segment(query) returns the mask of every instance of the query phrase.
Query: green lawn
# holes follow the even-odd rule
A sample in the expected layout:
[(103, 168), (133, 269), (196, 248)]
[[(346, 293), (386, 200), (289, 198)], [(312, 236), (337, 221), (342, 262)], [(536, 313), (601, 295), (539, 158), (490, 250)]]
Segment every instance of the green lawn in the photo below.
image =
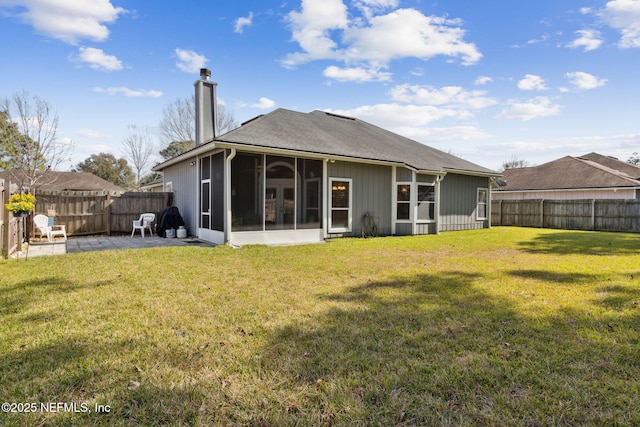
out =
[[(639, 425), (640, 417), (640, 235), (497, 227), (493, 229), (406, 238), (344, 239), (316, 245), (281, 247), (248, 246), (240, 249), (183, 247), (98, 252), (0, 262), (0, 401), (38, 404), (36, 413), (0, 413), (0, 425), (127, 425), (332, 426), (513, 425)], [(53, 410), (43, 411), (39, 404), (53, 404)], [(95, 405), (109, 405), (98, 414)]]

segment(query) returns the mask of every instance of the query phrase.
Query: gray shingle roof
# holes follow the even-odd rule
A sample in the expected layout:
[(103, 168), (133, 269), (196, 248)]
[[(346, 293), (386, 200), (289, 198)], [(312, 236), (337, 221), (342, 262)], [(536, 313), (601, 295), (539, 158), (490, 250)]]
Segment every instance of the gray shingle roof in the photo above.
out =
[(504, 191), (535, 190), (568, 189), (603, 188), (626, 187), (640, 187), (640, 167), (635, 166), (612, 158), (594, 153), (578, 157), (568, 156), (534, 167), (508, 169), (503, 172), (503, 179), (508, 184), (498, 189)]
[(398, 163), (423, 171), (442, 172), (448, 171), (477, 174), (500, 175), (495, 171), (488, 169), (357, 119), (340, 116), (316, 110), (310, 113), (302, 113), (284, 109), (278, 109), (268, 114), (256, 118), (219, 137), (213, 141), (254, 147), (289, 150), (322, 155), (346, 157), (357, 159)]

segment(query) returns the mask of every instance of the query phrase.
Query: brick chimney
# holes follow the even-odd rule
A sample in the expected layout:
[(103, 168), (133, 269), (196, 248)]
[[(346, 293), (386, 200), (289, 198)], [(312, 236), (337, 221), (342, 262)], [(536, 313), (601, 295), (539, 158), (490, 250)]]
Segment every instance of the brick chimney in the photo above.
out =
[(209, 81), (211, 74), (210, 69), (202, 68), (200, 71), (200, 78), (194, 83), (195, 89), (195, 115), (196, 147), (209, 141), (218, 136), (217, 120), (217, 98), (216, 93), (217, 83)]

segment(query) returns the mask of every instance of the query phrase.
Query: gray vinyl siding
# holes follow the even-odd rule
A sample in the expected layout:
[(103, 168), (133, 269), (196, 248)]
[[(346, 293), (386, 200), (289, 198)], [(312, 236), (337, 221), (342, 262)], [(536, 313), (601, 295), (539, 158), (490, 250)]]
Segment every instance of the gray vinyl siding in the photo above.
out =
[(397, 223), (396, 226), (396, 232), (395, 234), (399, 236), (403, 236), (412, 235), (412, 224), (408, 223)]
[(437, 232), (436, 226), (437, 227), (436, 223), (419, 223), (417, 224), (416, 225), (416, 235), (432, 234), (436, 234)]
[(489, 179), (486, 177), (479, 177), (448, 173), (441, 182), (440, 203), (440, 231), (452, 231), (485, 228), (489, 227), (489, 220), (476, 220), (477, 200), (477, 192), (478, 188), (489, 188)]
[[(187, 227), (189, 235), (196, 235), (198, 224), (198, 191), (199, 185), (197, 173), (199, 168), (190, 165), (190, 160), (176, 164), (164, 169), (164, 183), (172, 182), (174, 198), (174, 204), (178, 209)], [(195, 157), (191, 160), (196, 161)]]
[(390, 166), (385, 166), (338, 161), (328, 164), (328, 178), (352, 178), (352, 232), (349, 236), (362, 236), (362, 218), (367, 213), (374, 216), (377, 221), (378, 235), (391, 235), (392, 171)]

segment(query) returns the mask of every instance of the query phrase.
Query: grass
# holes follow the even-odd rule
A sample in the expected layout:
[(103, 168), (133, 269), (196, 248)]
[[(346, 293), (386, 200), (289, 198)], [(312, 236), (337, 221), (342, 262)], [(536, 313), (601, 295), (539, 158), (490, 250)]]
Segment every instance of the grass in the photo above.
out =
[[(110, 251), (6, 261), (0, 263), (0, 395), (2, 402), (74, 403), (81, 409), (0, 414), (0, 425), (116, 425), (333, 426), (498, 425), (640, 425), (640, 235), (496, 227), (492, 229), (416, 237), (338, 240), (319, 245), (283, 247), (248, 246), (241, 249), (189, 247)], [(109, 406), (109, 411), (94, 412), (97, 404)]]

